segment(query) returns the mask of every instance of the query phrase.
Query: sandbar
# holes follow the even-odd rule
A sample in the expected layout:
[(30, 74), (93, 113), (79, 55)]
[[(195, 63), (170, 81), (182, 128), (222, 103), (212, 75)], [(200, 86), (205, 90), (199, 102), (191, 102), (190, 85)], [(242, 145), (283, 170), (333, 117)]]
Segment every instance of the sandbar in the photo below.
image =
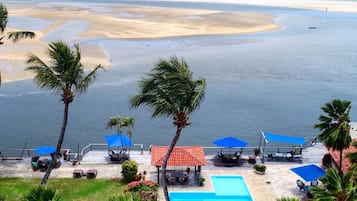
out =
[[(95, 9), (79, 4), (68, 4), (57, 2), (51, 6), (45, 7), (23, 6), (7, 6), (10, 16), (46, 21), (46, 26), (34, 31), (37, 38), (23, 40), (17, 43), (6, 41), (4, 45), (0, 45), (0, 69), (2, 77), (2, 82), (6, 82), (33, 78), (33, 73), (25, 71), (27, 54), (33, 53), (45, 61), (49, 60), (45, 53), (49, 43), (53, 40), (63, 40), (71, 44), (88, 39), (104, 38), (115, 39), (151, 39), (183, 36), (237, 34), (243, 34), (275, 30), (281, 28), (275, 21), (275, 16), (264, 13), (240, 12), (231, 12), (215, 10), (172, 8), (118, 4), (112, 5), (101, 4), (100, 7), (107, 11)], [(344, 2), (315, 0), (311, 1), (303, 0), (253, 0), (248, 2), (241, 0), (224, 0), (219, 3), (228, 3), (286, 7), (347, 12), (357, 12), (357, 2)], [(110, 59), (103, 48), (98, 44), (81, 44), (82, 62), (87, 70), (101, 64), (107, 68), (111, 65)], [(16, 31), (18, 27), (14, 28), (8, 26), (6, 32)], [(212, 0), (195, 0), (199, 2), (215, 2)]]

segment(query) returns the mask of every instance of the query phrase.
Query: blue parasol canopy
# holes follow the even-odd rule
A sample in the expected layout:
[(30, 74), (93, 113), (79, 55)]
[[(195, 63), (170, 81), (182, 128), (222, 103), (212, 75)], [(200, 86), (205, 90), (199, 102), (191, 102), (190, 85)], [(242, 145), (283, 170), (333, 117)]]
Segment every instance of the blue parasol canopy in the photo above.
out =
[(214, 141), (213, 143), (217, 146), (230, 148), (237, 147), (246, 147), (248, 143), (235, 137), (229, 136), (230, 137), (221, 138)]
[(285, 143), (288, 143), (300, 145), (305, 144), (305, 139), (302, 137), (288, 136), (276, 134), (265, 132), (264, 131), (264, 136), (268, 143), (270, 141)]
[(109, 147), (126, 146), (132, 146), (132, 143), (130, 139), (127, 135), (123, 134), (111, 134), (113, 135), (109, 135), (105, 136), (105, 139)]
[(41, 146), (37, 148), (36, 147), (35, 152), (38, 154), (42, 154), (44, 155), (53, 153), (57, 150), (53, 147), (51, 146)]
[(315, 181), (319, 179), (321, 177), (325, 175), (325, 170), (316, 165), (312, 164), (308, 165), (298, 167), (289, 169), (298, 175), (302, 178), (307, 182), (311, 181)]

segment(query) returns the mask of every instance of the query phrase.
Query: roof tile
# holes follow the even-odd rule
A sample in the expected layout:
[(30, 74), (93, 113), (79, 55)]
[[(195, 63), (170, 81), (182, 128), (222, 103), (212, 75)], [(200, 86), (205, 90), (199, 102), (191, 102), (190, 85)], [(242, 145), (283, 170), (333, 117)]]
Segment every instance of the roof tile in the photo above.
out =
[[(167, 166), (201, 166), (206, 165), (205, 154), (202, 146), (175, 146), (173, 151), (172, 152), (168, 161)], [(151, 149), (151, 165), (156, 166), (162, 166), (163, 160), (168, 150), (168, 146), (153, 146)]]

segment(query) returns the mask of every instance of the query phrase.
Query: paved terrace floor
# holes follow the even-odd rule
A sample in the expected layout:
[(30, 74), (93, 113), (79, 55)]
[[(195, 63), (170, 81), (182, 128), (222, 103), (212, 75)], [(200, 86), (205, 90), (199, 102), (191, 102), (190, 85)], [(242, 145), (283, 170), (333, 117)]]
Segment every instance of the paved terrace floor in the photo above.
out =
[[(296, 186), (296, 180), (300, 178), (289, 169), (303, 164), (300, 163), (275, 161), (273, 162), (266, 162), (267, 167), (266, 174), (260, 175), (253, 172), (253, 165), (246, 163), (239, 167), (218, 167), (214, 166), (211, 160), (214, 157), (211, 155), (206, 156), (207, 165), (202, 167), (202, 176), (206, 179), (205, 184), (202, 188), (194, 185), (169, 185), (169, 191), (214, 191), (210, 179), (212, 175), (243, 175), (254, 201), (273, 201), (284, 196), (302, 196), (299, 192)], [(71, 178), (74, 169), (83, 169), (85, 172), (90, 169), (95, 169), (98, 171), (97, 178), (116, 178), (121, 177), (121, 168), (120, 164), (113, 164), (108, 159), (106, 151), (91, 151), (84, 156), (80, 164), (73, 165), (65, 160), (60, 168), (53, 170), (51, 177), (62, 178)], [(0, 161), (0, 177), (40, 178), (45, 174), (38, 171), (34, 172), (31, 168), (30, 164), (31, 158), (24, 158), (22, 161), (16, 161), (6, 160)], [(149, 152), (140, 153), (136, 151), (130, 153), (131, 160), (135, 160), (138, 164), (140, 173), (145, 170), (147, 174), (146, 178), (156, 181), (157, 177), (157, 168), (150, 165), (151, 156)], [(323, 145), (317, 144), (315, 146), (305, 149), (303, 153), (303, 163), (312, 163), (320, 165), (322, 156), (327, 152)], [(168, 169), (185, 170), (187, 167), (168, 167)], [(160, 189), (159, 194), (160, 200), (164, 200), (162, 189)]]

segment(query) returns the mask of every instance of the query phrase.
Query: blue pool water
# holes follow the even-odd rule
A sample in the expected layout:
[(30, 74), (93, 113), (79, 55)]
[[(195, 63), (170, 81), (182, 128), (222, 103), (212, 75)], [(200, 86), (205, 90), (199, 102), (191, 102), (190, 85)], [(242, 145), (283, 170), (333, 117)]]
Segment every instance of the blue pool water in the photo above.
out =
[(250, 194), (249, 190), (242, 176), (212, 176), (211, 178), (214, 189), (214, 192), (170, 192), (170, 200), (173, 201), (215, 201), (219, 200), (228, 201), (252, 201), (252, 198)]

